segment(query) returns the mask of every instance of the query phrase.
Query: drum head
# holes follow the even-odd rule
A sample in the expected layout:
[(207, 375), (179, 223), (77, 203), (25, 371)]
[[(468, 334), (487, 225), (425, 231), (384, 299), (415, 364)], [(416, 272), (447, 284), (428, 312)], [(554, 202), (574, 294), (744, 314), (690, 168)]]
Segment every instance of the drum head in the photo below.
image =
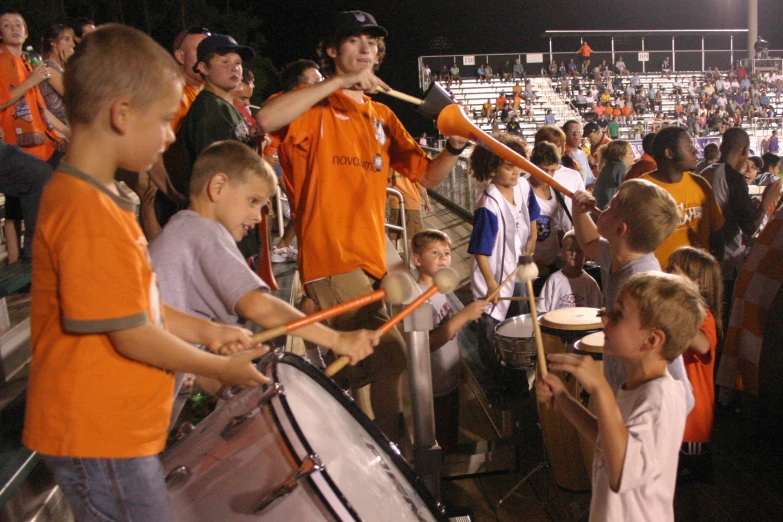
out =
[(575, 343), (574, 348), (575, 352), (586, 355), (590, 355), (597, 360), (601, 360), (603, 355), (604, 339), (605, 341), (604, 332), (600, 331), (587, 335)]
[[(301, 460), (310, 454), (317, 454), (325, 466), (325, 473), (311, 475), (310, 479), (325, 501), (332, 506), (338, 520), (411, 521), (445, 521), (429, 492), (414, 474), (408, 465), (382, 433), (333, 381), (296, 355), (285, 354), (273, 369), (274, 379), (285, 387), (285, 395), (274, 409), (275, 417), (293, 454)], [(348, 511), (352, 518), (342, 515)], [(343, 505), (333, 506), (337, 500)]]
[(503, 321), (496, 326), (495, 329), (496, 334), (506, 337), (513, 338), (534, 338), (533, 321), (531, 314), (525, 314), (520, 316), (510, 318)]
[(556, 330), (580, 331), (602, 329), (603, 325), (601, 318), (597, 316), (600, 309), (596, 308), (580, 307), (566, 308), (551, 311), (543, 315), (539, 320), (541, 326)]

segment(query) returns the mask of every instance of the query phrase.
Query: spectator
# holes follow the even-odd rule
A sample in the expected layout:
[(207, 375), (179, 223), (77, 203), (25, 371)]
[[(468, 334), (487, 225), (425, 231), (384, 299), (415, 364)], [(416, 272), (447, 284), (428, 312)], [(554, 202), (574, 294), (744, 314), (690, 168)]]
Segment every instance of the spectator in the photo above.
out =
[(495, 107), (497, 111), (504, 109), (507, 103), (507, 98), (506, 98), (504, 93), (502, 91), (496, 100), (496, 105)]
[(588, 73), (591, 60), (591, 54), (593, 51), (588, 44), (586, 40), (583, 40), (581, 47), (577, 51), (581, 58), (581, 71), (583, 75)]
[(602, 152), (601, 162), (603, 166), (596, 180), (594, 187), (593, 196), (599, 209), (605, 208), (617, 192), (625, 174), (634, 161), (634, 152), (629, 142), (622, 140), (616, 140), (601, 146)]
[(723, 226), (723, 216), (713, 194), (713, 189), (703, 177), (691, 173), (697, 164), (696, 150), (691, 137), (686, 130), (680, 127), (668, 127), (661, 130), (655, 137), (652, 144), (652, 154), (657, 164), (657, 169), (638, 178), (649, 181), (669, 192), (677, 203), (679, 211), (679, 220), (674, 232), (655, 250), (655, 255), (659, 262), (666, 263), (671, 253), (681, 246), (694, 246), (698, 248), (708, 249), (711, 245), (711, 236)]
[[(522, 78), (526, 80), (527, 76), (524, 66), (521, 62), (520, 58), (516, 58), (515, 63), (513, 67), (513, 75), (514, 79)], [(552, 62), (549, 69), (550, 71), (550, 75), (554, 76), (557, 70), (557, 66), (555, 65), (555, 72), (552, 71), (552, 65), (556, 62)]]
[(524, 89), (518, 80), (517, 80), (514, 85), (512, 89), (512, 92), (516, 95), (521, 95)]
[(506, 132), (517, 136), (521, 136), (521, 128), (519, 123), (517, 120), (516, 116), (511, 116), (511, 117), (506, 127)]
[(87, 18), (76, 18), (72, 26), (74, 30), (74, 38), (76, 44), (80, 43), (83, 38), (88, 34), (96, 29), (95, 23), (91, 20)]
[(485, 67), (485, 73), (487, 82), (491, 84), (494, 77), (493, 67), (489, 64), (488, 63)]
[(487, 77), (486, 76), (484, 64), (481, 64), (477, 69), (478, 83), (482, 83), (486, 81)]
[(481, 113), (483, 117), (488, 118), (490, 117), (493, 110), (492, 104), (490, 99), (486, 99), (488, 100), (482, 105), (482, 109)]
[(642, 144), (643, 154), (629, 169), (622, 180), (624, 181), (637, 178), (649, 172), (653, 171), (658, 167), (652, 155), (652, 143), (655, 137), (655, 133), (647, 133), (642, 140)]
[[(51, 170), (55, 170), (63, 153), (64, 143), (61, 135), (68, 137), (71, 131), (47, 109), (39, 87), (41, 83), (51, 78), (51, 73), (47, 64), (41, 64), (33, 69), (22, 52), (24, 43), (28, 36), (26, 22), (19, 13), (5, 12), (0, 15), (0, 85), (0, 107), (0, 125), (5, 143), (18, 146), (28, 153), (48, 163)], [(18, 199), (10, 195), (6, 198), (4, 227), (9, 263), (18, 260), (20, 253), (19, 249), (21, 221), (24, 217), (34, 223), (36, 218), (28, 212), (34, 207), (27, 205), (28, 215)], [(25, 248), (21, 253), (27, 258), (33, 253)], [(17, 155), (11, 150), (10, 155)]]
[[(551, 143), (556, 147), (558, 155), (561, 159), (561, 166), (554, 173), (553, 178), (567, 188), (573, 192), (585, 189), (584, 181), (582, 176), (579, 171), (573, 168), (575, 162), (571, 156), (566, 155), (566, 135), (560, 127), (550, 125), (546, 125), (538, 129), (533, 140), (535, 145), (545, 141)], [(572, 202), (571, 198), (565, 198), (565, 204), (570, 214), (572, 207)]]
[(775, 154), (779, 154), (779, 143), (777, 134), (777, 130), (772, 130), (771, 135), (768, 141), (768, 152)]
[(626, 74), (627, 72), (626, 65), (624, 61), (622, 56), (619, 56), (615, 64), (615, 70), (617, 74), (621, 76)]
[(581, 124), (574, 120), (569, 120), (564, 124), (563, 128), (566, 138), (566, 147), (565, 154), (573, 160), (574, 167), (581, 175), (586, 187), (591, 188), (595, 180), (587, 156), (581, 147), (583, 138)]
[(610, 139), (617, 139), (619, 135), (619, 127), (620, 125), (618, 115), (621, 112), (617, 109), (614, 110), (611, 120), (607, 126), (608, 132)]
[(423, 131), (419, 140), (419, 144), (423, 147), (425, 147), (429, 146), (428, 144), (428, 140), (426, 130), (424, 133)]
[(672, 67), (668, 56), (666, 56), (662, 62), (661, 61), (660, 68), (661, 72), (666, 76), (670, 76), (672, 71)]
[(502, 77), (504, 81), (512, 81), (513, 67), (510, 61), (508, 59), (504, 64), (503, 68)]
[(450, 82), (456, 81), (461, 87), (462, 83), (462, 82), (460, 74), (460, 70), (456, 63), (453, 63), (453, 64), (449, 71), (450, 75), (449, 78)]
[(554, 125), (556, 121), (554, 116), (556, 115), (552, 114), (552, 109), (547, 109), (545, 116), (545, 124), (548, 125)]
[(763, 162), (762, 170), (755, 179), (755, 184), (761, 186), (765, 186), (770, 184), (780, 178), (779, 171), (781, 161), (779, 155), (768, 152), (762, 156)]
[(590, 149), (590, 153), (588, 159), (594, 177), (597, 177), (600, 170), (598, 166), (598, 151), (599, 147), (608, 144), (611, 140), (601, 131), (600, 127), (597, 123), (591, 122), (585, 125), (583, 130), (584, 136), (587, 140)]
[(74, 51), (75, 43), (73, 29), (63, 24), (51, 25), (42, 41), (42, 51), (44, 62), (48, 67), (51, 75), (48, 81), (41, 83), (39, 86), (47, 107), (64, 125), (69, 125), (63, 102), (64, 90), (63, 76), (65, 64)]
[(702, 161), (698, 163), (694, 172), (699, 173), (699, 174), (705, 169), (716, 162), (719, 156), (719, 147), (717, 143), (709, 143), (704, 146), (703, 153), (704, 157)]

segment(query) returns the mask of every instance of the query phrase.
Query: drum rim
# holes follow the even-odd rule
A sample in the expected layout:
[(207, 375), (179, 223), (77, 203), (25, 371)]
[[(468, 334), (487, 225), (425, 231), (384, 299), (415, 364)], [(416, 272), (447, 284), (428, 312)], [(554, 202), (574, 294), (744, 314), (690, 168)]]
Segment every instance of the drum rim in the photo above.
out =
[[(541, 315), (538, 319), (539, 324), (542, 330), (546, 329), (550, 331), (546, 333), (553, 333), (557, 331), (577, 332), (586, 331), (593, 333), (604, 328), (603, 323), (600, 317), (596, 316), (597, 320), (596, 323), (577, 325), (565, 325), (548, 321), (545, 317), (549, 313)], [(577, 309), (577, 308), (594, 310), (598, 311), (601, 308), (585, 307), (572, 307), (571, 309)]]
[[(270, 366), (274, 384), (280, 382), (277, 369), (280, 363), (288, 364), (301, 371), (318, 383), (347, 410), (391, 460), (430, 511), (434, 518), (440, 522), (448, 522), (447, 518), (439, 510), (436, 502), (429, 491), (404, 458), (393, 448), (392, 444), (382, 431), (368, 418), (354, 402), (346, 397), (342, 389), (331, 379), (300, 356), (290, 353), (285, 353), (275, 359)], [(278, 398), (294, 431), (308, 454), (315, 453), (301, 429), (289, 405), (285, 394), (281, 394)], [(330, 475), (328, 467), (320, 473), (344, 506), (357, 521), (362, 520)], [(283, 427), (274, 408), (270, 409), (279, 432), (287, 447), (298, 465), (302, 464), (300, 457), (293, 447), (286, 431)], [(317, 485), (313, 483), (312, 476), (307, 479), (316, 493), (336, 519), (340, 519)], [(273, 384), (264, 384), (265, 389)]]
[(526, 316), (530, 316), (532, 314), (521, 314), (521, 315), (505, 319), (497, 324), (494, 328), (494, 332), (495, 336), (500, 337), (504, 339), (514, 340), (521, 339), (527, 339), (533, 341), (535, 338), (535, 333), (533, 329), (532, 335), (528, 337), (514, 337), (502, 334), (498, 330), (504, 325), (513, 322), (518, 319)]

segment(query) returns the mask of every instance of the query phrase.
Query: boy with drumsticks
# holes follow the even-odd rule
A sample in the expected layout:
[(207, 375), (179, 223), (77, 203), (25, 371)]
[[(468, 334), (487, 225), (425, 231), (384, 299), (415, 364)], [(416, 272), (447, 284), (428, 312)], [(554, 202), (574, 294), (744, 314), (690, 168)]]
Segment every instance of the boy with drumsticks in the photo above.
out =
[(551, 370), (567, 372), (576, 377), (595, 400), (597, 411), (596, 417), (570, 395), (559, 378), (550, 372), (535, 381), (538, 401), (555, 406), (588, 439), (597, 441), (593, 461), (590, 520), (611, 521), (645, 520), (674, 521), (673, 502), (679, 452), (684, 431), (686, 413), (683, 388), (667, 372), (668, 365), (686, 350), (697, 333), (704, 317), (704, 302), (695, 283), (680, 276), (650, 272), (630, 277), (621, 288), (613, 309), (603, 315), (605, 339), (604, 352), (622, 362), (628, 377), (615, 394), (592, 357), (573, 354), (549, 354), (547, 358)]
[[(178, 109), (183, 83), (181, 72), (172, 57), (146, 34), (127, 26), (107, 24), (85, 38), (69, 61), (65, 76), (65, 104), (73, 129), (68, 152), (43, 192), (34, 243), (31, 306), (31, 335), (33, 349), (22, 443), (42, 456), (78, 520), (173, 520), (159, 455), (167, 441), (175, 370), (213, 377), (225, 385), (256, 385), (267, 381), (250, 363), (267, 349), (254, 348), (246, 330), (190, 316), (160, 301), (155, 274), (149, 264), (146, 240), (135, 219), (135, 205), (119, 191), (113, 177), (119, 167), (134, 172), (147, 170), (174, 139), (170, 124)], [(233, 350), (249, 349), (226, 357), (195, 349), (189, 342), (215, 348), (229, 342)]]
[[(588, 210), (595, 207), (595, 199), (587, 191), (577, 191), (574, 195), (573, 213), (574, 229), (579, 243), (586, 254), (601, 266), (605, 307), (608, 311), (613, 309), (617, 295), (623, 283), (632, 275), (652, 271), (658, 272), (662, 269), (654, 254), (655, 250), (674, 230), (678, 220), (677, 206), (672, 196), (662, 188), (650, 182), (636, 179), (622, 183), (618, 191), (599, 217), (596, 225), (589, 215)], [(603, 357), (605, 376), (615, 392), (625, 380), (625, 370), (622, 364), (609, 354)], [(669, 367), (669, 371), (674, 378), (682, 382), (686, 392), (687, 412), (691, 411), (695, 402), (691, 386), (686, 374), (683, 357), (676, 357)]]
[[(190, 207), (174, 215), (150, 245), (150, 255), (160, 279), (161, 293), (166, 302), (188, 313), (225, 324), (240, 325), (240, 317), (266, 328), (282, 325), (303, 317), (302, 313), (269, 293), (268, 287), (246, 263), (237, 245), (261, 220), (261, 210), (277, 189), (277, 179), (270, 165), (248, 146), (235, 140), (225, 140), (209, 145), (199, 156), (194, 164), (190, 185)], [(337, 332), (320, 323), (297, 330), (297, 335), (334, 350), (338, 355), (350, 355), (352, 365), (369, 355), (377, 341), (375, 334), (367, 331)], [(197, 376), (195, 383), (201, 390), (214, 394), (221, 385), (216, 381)], [(179, 389), (176, 406), (181, 406), (188, 395), (191, 379), (187, 379)]]
[[(456, 337), (461, 328), (470, 321), (479, 319), (487, 306), (487, 301), (473, 301), (456, 314), (443, 293), (437, 293), (429, 301), (432, 307), (436, 327), (430, 331), (431, 370), (434, 401), (436, 436), (438, 442), (446, 454), (457, 444), (459, 431), (459, 388), (462, 382), (462, 364)], [(417, 233), (411, 240), (414, 263), (418, 270), (418, 283), (423, 292), (434, 285), (433, 277), (440, 269), (451, 266), (451, 241), (447, 234), (439, 230), (429, 229)]]

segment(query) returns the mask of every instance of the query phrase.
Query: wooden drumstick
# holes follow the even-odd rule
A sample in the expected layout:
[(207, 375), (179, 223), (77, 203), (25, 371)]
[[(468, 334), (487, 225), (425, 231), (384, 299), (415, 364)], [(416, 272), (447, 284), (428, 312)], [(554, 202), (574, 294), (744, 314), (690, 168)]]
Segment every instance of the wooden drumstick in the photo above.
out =
[[(459, 276), (456, 271), (450, 268), (443, 268), (436, 273), (433, 277), (434, 285), (429, 288), (413, 301), (405, 307), (395, 316), (381, 326), (377, 331), (381, 334), (385, 334), (436, 293), (452, 293), (457, 287), (459, 283)], [(331, 377), (343, 369), (351, 360), (348, 356), (343, 355), (325, 369), (325, 375)]]
[(498, 287), (485, 298), (485, 301), (491, 301), (501, 290), (505, 285), (515, 277), (519, 280), (524, 280), (529, 276), (531, 280), (538, 276), (538, 271), (536, 266), (535, 273), (531, 276), (522, 272), (525, 270), (530, 270), (526, 263), (523, 263), (523, 258), (530, 258), (530, 256), (520, 256), (518, 262), (517, 268), (513, 271), (509, 275)]
[(392, 89), (387, 90), (389, 91), (383, 90), (379, 91), (389, 96), (417, 105), (421, 105), (423, 102), (423, 100), (399, 91)]
[[(265, 342), (277, 337), (342, 314), (385, 298), (392, 304), (400, 304), (409, 298), (413, 292), (412, 287), (413, 283), (409, 275), (402, 272), (394, 272), (386, 275), (381, 284), (381, 288), (371, 293), (301, 318), (280, 326), (268, 329), (252, 336), (251, 340), (257, 344)], [(225, 356), (230, 353), (225, 344), (218, 348), (217, 353)]]
[(537, 315), (535, 301), (535, 297), (532, 284), (532, 280), (538, 276), (538, 268), (531, 256), (520, 256), (520, 266), (518, 270), (520, 274), (520, 280), (525, 281), (527, 290), (527, 297), (533, 322), (534, 334), (540, 373), (545, 376), (548, 372), (546, 364), (543, 342)]

